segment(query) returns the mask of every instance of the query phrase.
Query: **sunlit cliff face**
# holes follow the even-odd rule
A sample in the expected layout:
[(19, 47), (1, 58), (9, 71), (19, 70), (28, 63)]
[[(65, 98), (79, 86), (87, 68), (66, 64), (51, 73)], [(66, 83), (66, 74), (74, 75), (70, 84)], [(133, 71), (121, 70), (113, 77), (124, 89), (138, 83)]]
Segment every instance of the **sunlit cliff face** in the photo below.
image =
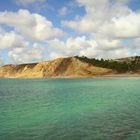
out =
[(103, 75), (107, 74), (112, 73), (112, 70), (110, 69), (98, 67), (93, 66), (87, 63), (83, 62), (78, 59), (73, 57), (74, 58), (69, 57), (71, 58), (63, 58), (57, 59), (52, 61), (44, 62), (29, 64), (12, 65), (8, 65), (1, 67), (0, 68), (0, 77), (17, 78), (37, 78), (54, 77), (85, 77), (97, 75)]

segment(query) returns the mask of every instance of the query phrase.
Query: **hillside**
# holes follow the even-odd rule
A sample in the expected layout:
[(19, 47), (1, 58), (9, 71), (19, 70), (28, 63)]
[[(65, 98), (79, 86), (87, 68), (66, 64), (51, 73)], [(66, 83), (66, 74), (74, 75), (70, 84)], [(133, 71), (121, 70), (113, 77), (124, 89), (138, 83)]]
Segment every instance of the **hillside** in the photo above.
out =
[(140, 71), (140, 57), (138, 56), (134, 56), (136, 57), (131, 57), (123, 58), (112, 60), (105, 60), (101, 59), (101, 60), (93, 58), (89, 59), (91, 58), (83, 57), (75, 57), (77, 58), (81, 61), (98, 67), (102, 67), (106, 68), (111, 69), (114, 71), (117, 71), (115, 72), (119, 74), (122, 73), (139, 73)]
[(67, 58), (62, 58), (56, 59), (52, 61), (41, 62), (37, 63), (27, 64), (12, 65), (7, 65), (0, 67), (0, 77), (3, 78), (38, 78), (57, 77), (91, 77), (98, 76), (109, 75), (126, 74), (140, 74), (140, 69), (139, 64), (140, 64), (138, 60), (134, 63), (134, 59), (133, 61), (128, 63), (124, 61), (126, 60), (125, 59), (111, 60), (102, 60), (91, 59), (84, 57), (71, 57)]
[(98, 75), (105, 75), (113, 72), (111, 71), (113, 70), (104, 68), (92, 66), (92, 65), (85, 62), (83, 62), (78, 59), (74, 57), (71, 57), (67, 58), (61, 58), (51, 61), (42, 62), (38, 63), (28, 64), (10, 65), (7, 65), (0, 67), (0, 77), (7, 78), (38, 78), (55, 77), (86, 77)]
[(126, 63), (127, 64), (130, 71), (136, 71), (134, 72), (139, 71), (140, 71), (140, 56), (136, 56), (134, 57), (130, 57), (118, 59), (116, 59), (117, 62), (122, 63)]

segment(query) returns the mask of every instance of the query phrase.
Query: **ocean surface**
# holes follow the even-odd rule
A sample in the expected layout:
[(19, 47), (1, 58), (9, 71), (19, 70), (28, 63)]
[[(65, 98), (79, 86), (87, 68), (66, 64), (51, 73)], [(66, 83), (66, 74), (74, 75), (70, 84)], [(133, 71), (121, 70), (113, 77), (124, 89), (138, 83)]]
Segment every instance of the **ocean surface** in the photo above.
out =
[(0, 79), (0, 140), (140, 140), (140, 78), (87, 78), (85, 79)]

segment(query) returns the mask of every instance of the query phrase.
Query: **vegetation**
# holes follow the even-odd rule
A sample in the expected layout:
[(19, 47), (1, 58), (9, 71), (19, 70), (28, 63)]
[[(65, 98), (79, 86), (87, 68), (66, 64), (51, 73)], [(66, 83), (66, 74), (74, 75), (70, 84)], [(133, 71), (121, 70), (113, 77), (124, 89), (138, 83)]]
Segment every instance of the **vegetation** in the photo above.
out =
[(136, 56), (135, 59), (130, 62), (129, 67), (131, 71), (135, 71), (140, 70), (140, 56)]
[(75, 57), (82, 61), (86, 62), (98, 67), (108, 68), (113, 70), (119, 73), (129, 72), (133, 72), (139, 70), (140, 70), (140, 58), (139, 56), (133, 57), (134, 58), (130, 61), (129, 59), (129, 61), (124, 59), (116, 60), (106, 60), (102, 59), (98, 60), (100, 59), (91, 58), (91, 59), (84, 56), (82, 57), (77, 56)]

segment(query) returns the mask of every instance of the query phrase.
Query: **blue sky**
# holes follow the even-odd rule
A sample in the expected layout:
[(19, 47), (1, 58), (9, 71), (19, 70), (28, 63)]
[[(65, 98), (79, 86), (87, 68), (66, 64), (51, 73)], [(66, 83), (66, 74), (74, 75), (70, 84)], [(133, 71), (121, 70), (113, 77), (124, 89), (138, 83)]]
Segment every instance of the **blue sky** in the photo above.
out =
[[(84, 7), (80, 7), (75, 5), (75, 1), (71, 0), (49, 0), (45, 1), (42, 3), (36, 2), (38, 3), (33, 3), (29, 5), (25, 5), (15, 4), (14, 0), (5, 0), (0, 2), (0, 10), (3, 11), (7, 10), (8, 11), (15, 11), (15, 12), (19, 10), (20, 9), (27, 9), (31, 12), (36, 13), (38, 13), (44, 16), (48, 19), (52, 21), (55, 26), (60, 26), (61, 19), (72, 19), (76, 16), (74, 15), (84, 15), (85, 13)], [(73, 11), (69, 13), (68, 16), (65, 16), (63, 17), (58, 14), (58, 10), (62, 8), (63, 7), (65, 6), (69, 7), (69, 10)], [(72, 4), (73, 4), (73, 6), (69, 6)]]
[(140, 55), (140, 1), (138, 0), (70, 0), (4, 0), (0, 2), (0, 40), (1, 44), (0, 49), (0, 64), (15, 63), (27, 63), (39, 61), (43, 61), (60, 57), (66, 57), (76, 55), (100, 58), (115, 58), (131, 56), (136, 55)]

